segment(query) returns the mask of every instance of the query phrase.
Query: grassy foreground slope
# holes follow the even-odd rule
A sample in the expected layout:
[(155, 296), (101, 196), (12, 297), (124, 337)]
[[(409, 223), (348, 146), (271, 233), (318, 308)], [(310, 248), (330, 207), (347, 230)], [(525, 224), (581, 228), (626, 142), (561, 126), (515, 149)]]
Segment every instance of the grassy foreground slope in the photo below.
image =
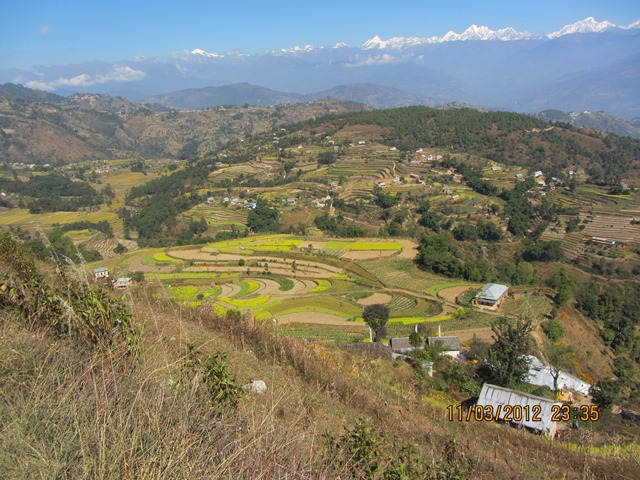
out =
[[(622, 471), (629, 478), (640, 477), (640, 465), (632, 458), (604, 457), (497, 424), (447, 421), (445, 406), (458, 403), (452, 398), (417, 388), (409, 366), (278, 336), (266, 326), (232, 312), (221, 318), (209, 309), (192, 309), (154, 299), (144, 288), (121, 297), (104, 296), (95, 287), (81, 283), (87, 305), (66, 289), (74, 274), (35, 263), (21, 247), (6, 240), (8, 247), (0, 253), (0, 468), (5, 478), (493, 478), (617, 478)], [(268, 391), (261, 395), (243, 392), (238, 386), (257, 379), (266, 381)], [(63, 305), (67, 324), (46, 315)]]

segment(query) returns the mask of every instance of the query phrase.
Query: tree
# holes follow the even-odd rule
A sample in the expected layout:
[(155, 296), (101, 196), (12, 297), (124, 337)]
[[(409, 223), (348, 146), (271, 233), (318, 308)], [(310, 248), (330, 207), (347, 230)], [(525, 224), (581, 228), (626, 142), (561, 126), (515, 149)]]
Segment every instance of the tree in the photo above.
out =
[(525, 379), (528, 372), (529, 366), (525, 356), (528, 352), (531, 341), (531, 334), (533, 327), (531, 320), (517, 319), (514, 325), (506, 317), (499, 317), (492, 325), (494, 343), (489, 348), (488, 359), (483, 369), (483, 373), (487, 380), (497, 385), (511, 388)]
[(557, 293), (553, 300), (560, 306), (564, 305), (574, 296), (575, 281), (567, 271), (562, 267), (559, 271), (552, 275), (548, 282), (549, 286), (555, 289)]
[(562, 369), (570, 370), (572, 365), (572, 361), (575, 357), (575, 351), (572, 347), (565, 345), (560, 346), (553, 344), (548, 351), (546, 356), (550, 364), (550, 373), (554, 381), (553, 389), (556, 394), (559, 390), (559, 379)]
[(423, 346), (423, 342), (422, 338), (419, 333), (415, 331), (411, 333), (409, 337), (409, 341), (412, 347), (417, 348), (419, 348)]
[(277, 232), (280, 230), (280, 225), (279, 221), (280, 215), (278, 210), (263, 199), (258, 199), (255, 209), (250, 210), (247, 221), (247, 225), (254, 233)]
[(604, 410), (609, 410), (619, 399), (620, 386), (618, 381), (613, 379), (603, 379), (595, 382), (595, 384), (591, 387), (590, 392), (593, 398), (594, 403)]
[(386, 335), (386, 324), (389, 317), (389, 309), (386, 305), (380, 304), (373, 304), (365, 307), (363, 311), (363, 318), (365, 322), (373, 331), (375, 335), (374, 338), (374, 342), (380, 342), (382, 338)]

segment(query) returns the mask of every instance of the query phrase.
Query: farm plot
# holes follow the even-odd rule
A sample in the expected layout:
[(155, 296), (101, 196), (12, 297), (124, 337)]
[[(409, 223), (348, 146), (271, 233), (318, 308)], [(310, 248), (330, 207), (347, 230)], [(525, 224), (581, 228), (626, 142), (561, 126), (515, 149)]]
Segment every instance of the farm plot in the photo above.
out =
[(388, 304), (392, 301), (393, 297), (386, 293), (374, 293), (366, 297), (357, 300), (358, 304), (365, 306), (377, 304)]
[(63, 225), (80, 221), (87, 221), (95, 223), (106, 220), (111, 226), (115, 232), (122, 230), (122, 223), (116, 213), (106, 210), (102, 210), (91, 212), (51, 212), (44, 214), (32, 214), (26, 209), (7, 209), (0, 212), (0, 226), (20, 226), (24, 228), (35, 227), (40, 225), (50, 227), (54, 224), (59, 224)]
[(386, 259), (362, 262), (360, 265), (375, 276), (386, 286), (418, 292), (424, 292), (430, 287), (443, 283), (444, 278), (439, 276), (420, 271), (410, 259), (392, 258)]
[(614, 214), (596, 213), (589, 215), (586, 213), (581, 213), (580, 218), (584, 227), (582, 234), (586, 236), (591, 236), (602, 237), (627, 243), (640, 243), (640, 225), (630, 223), (634, 218), (630, 216), (623, 216)]

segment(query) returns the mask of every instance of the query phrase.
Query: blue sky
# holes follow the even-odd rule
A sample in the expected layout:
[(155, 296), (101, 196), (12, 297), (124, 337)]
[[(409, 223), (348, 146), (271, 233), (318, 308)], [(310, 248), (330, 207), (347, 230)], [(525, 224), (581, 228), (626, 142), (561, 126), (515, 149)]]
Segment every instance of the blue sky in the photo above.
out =
[(212, 52), (224, 52), (237, 49), (249, 54), (307, 44), (322, 46), (343, 42), (358, 46), (377, 34), (384, 39), (394, 36), (442, 36), (450, 30), (460, 33), (472, 24), (483, 25), (496, 29), (511, 26), (518, 30), (544, 34), (558, 30), (563, 26), (591, 16), (625, 26), (640, 19), (640, 2), (636, 0), (539, 0), (535, 1), (461, 0), (440, 1), (424, 0), (367, 1), (327, 0), (322, 2), (246, 0), (225, 1), (209, 0), (156, 1), (116, 0), (1, 0), (3, 4), (0, 17), (0, 69), (19, 68), (41, 65), (63, 65), (95, 60), (114, 61), (128, 59), (138, 56), (159, 56), (199, 48)]

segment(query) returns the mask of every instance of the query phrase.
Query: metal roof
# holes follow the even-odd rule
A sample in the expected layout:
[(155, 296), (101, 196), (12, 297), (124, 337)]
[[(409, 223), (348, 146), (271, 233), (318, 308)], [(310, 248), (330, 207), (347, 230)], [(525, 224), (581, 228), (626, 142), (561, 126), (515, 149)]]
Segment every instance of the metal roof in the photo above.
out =
[[(519, 406), (522, 418), (522, 422), (511, 422), (514, 423), (519, 423), (529, 428), (544, 432), (554, 432), (556, 428), (556, 422), (551, 420), (553, 405), (562, 405), (548, 399), (493, 385), (489, 384), (484, 384), (477, 402), (477, 406), (489, 406), (493, 407), (492, 415), (498, 415), (501, 420), (504, 420), (505, 413), (513, 415), (513, 408), (505, 408)], [(537, 407), (541, 410), (538, 412)]]
[(433, 337), (427, 337), (427, 345), (431, 346), (436, 344), (436, 343), (440, 342), (446, 351), (460, 351), (461, 347), (459, 340), (457, 336), (437, 336)]
[(481, 291), (476, 294), (475, 298), (492, 301), (494, 302), (499, 300), (508, 290), (508, 286), (504, 285), (491, 283), (487, 283), (482, 287)]
[[(414, 347), (412, 346), (408, 337), (398, 337), (389, 339), (389, 345), (393, 352), (398, 352), (403, 353), (408, 352), (414, 350)], [(422, 340), (422, 346), (424, 346), (424, 340)]]
[[(527, 356), (526, 358), (529, 362), (529, 370), (526, 382), (534, 385), (543, 386), (547, 386), (552, 389), (554, 388), (554, 382), (551, 367), (543, 364), (534, 356)], [(591, 385), (584, 381), (565, 372), (560, 371), (558, 377), (558, 387), (561, 389), (569, 389), (589, 396)]]

